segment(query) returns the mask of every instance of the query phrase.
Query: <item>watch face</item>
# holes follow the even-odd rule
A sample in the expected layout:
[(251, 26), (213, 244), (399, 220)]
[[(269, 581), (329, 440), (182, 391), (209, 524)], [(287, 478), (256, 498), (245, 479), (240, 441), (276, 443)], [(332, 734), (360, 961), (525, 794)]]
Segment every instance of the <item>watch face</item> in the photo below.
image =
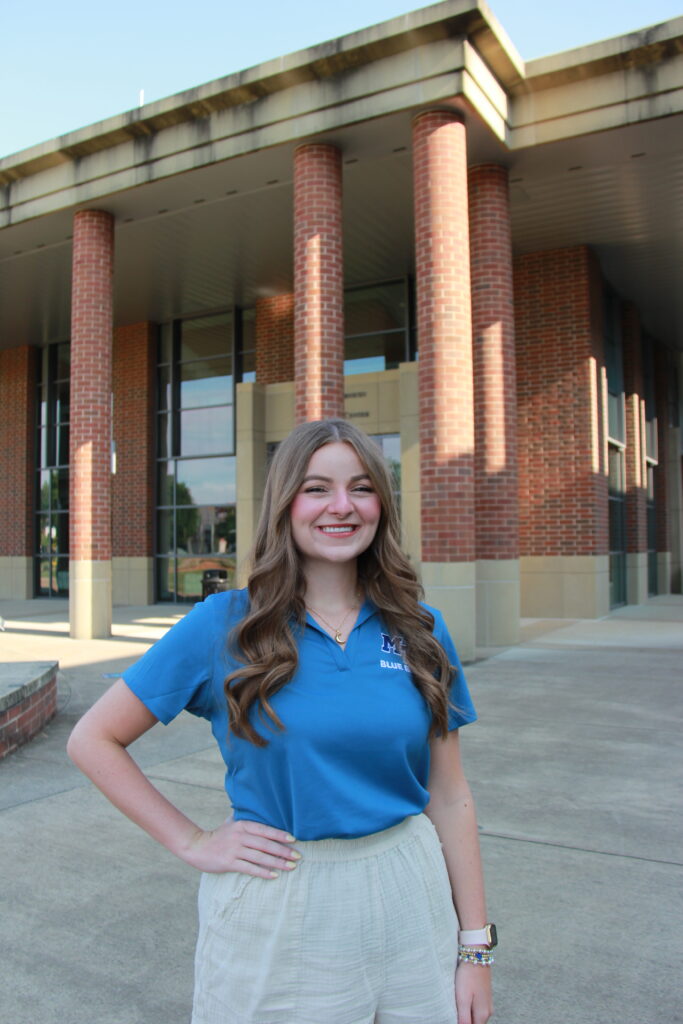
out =
[(496, 925), (492, 923), (487, 925), (487, 929), (489, 934), (489, 948), (494, 948), (498, 942)]

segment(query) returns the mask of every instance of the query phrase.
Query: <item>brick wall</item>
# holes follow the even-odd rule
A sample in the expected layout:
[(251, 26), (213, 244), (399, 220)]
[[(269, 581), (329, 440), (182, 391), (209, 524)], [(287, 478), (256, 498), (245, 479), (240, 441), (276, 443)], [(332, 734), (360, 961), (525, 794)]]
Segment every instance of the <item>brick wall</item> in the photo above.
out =
[(516, 323), (520, 537), (522, 556), (606, 555), (608, 548), (608, 498), (605, 465), (604, 379), (600, 316), (600, 275), (590, 251), (584, 246), (523, 255), (514, 260), (514, 284)]
[(143, 557), (152, 555), (154, 504), (154, 478), (155, 464), (153, 447), (154, 439), (155, 352), (156, 326), (145, 322), (119, 327), (114, 331), (112, 384), (114, 397), (113, 436), (116, 443), (116, 473), (112, 478), (112, 539), (113, 555), (117, 557)]
[(76, 560), (108, 561), (111, 557), (111, 382), (112, 332), (113, 216), (102, 211), (84, 210), (74, 215), (71, 340), (70, 449), (70, 556)]
[(255, 309), (255, 337), (256, 379), (258, 383), (268, 384), (294, 380), (294, 295), (292, 293), (257, 299)]
[(413, 162), (415, 214), (417, 322), (420, 352), (419, 367), (422, 561), (439, 563), (474, 561), (475, 554), (474, 515), (474, 435), (467, 176), (465, 124), (444, 110), (420, 114), (413, 122)]
[(33, 552), (33, 505), (35, 460), (34, 456), (37, 353), (30, 345), (0, 351), (0, 529), (0, 556), (30, 556)]
[(475, 497), (476, 553), (478, 559), (516, 559), (519, 555), (516, 382), (512, 258), (507, 168), (495, 165), (483, 165), (469, 169), (470, 246), (475, 426)]
[(37, 687), (35, 684), (21, 687), (4, 697), (0, 704), (0, 759), (30, 740), (55, 716), (57, 708), (57, 676), (55, 667)]
[(344, 331), (343, 322), (342, 193), (341, 153), (335, 146), (321, 144), (308, 144), (296, 148), (294, 159), (294, 218), (295, 346), (296, 422), (344, 415), (343, 364)]

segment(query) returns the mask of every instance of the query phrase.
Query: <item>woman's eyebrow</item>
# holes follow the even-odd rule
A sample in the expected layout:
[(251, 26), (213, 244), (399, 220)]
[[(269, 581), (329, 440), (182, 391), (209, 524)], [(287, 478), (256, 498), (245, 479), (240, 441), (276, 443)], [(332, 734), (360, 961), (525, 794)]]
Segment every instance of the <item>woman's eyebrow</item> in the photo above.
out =
[[(333, 478), (321, 475), (311, 475), (305, 477), (302, 481), (302, 485), (308, 482), (316, 480), (331, 483)], [(358, 482), (358, 481), (370, 478), (368, 473), (356, 474), (350, 478), (350, 482)]]

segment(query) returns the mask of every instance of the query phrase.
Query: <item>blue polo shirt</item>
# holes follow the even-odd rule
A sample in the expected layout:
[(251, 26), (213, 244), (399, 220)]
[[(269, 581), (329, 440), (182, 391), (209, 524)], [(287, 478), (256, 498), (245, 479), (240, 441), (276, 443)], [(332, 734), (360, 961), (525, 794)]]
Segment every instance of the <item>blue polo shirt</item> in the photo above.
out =
[[(253, 707), (250, 715), (256, 730), (269, 740), (263, 748), (228, 733), (227, 707), (223, 686), (226, 675), (239, 665), (227, 650), (227, 635), (245, 613), (248, 601), (247, 591), (231, 591), (212, 596), (198, 604), (123, 675), (126, 684), (161, 722), (166, 724), (183, 710), (208, 719), (226, 765), (225, 785), (236, 819), (252, 820), (287, 830), (300, 840), (357, 837), (383, 830), (424, 809), (428, 802), (429, 745), (427, 739), (431, 714), (402, 658), (403, 638), (389, 635), (373, 603), (365, 601), (344, 649), (309, 616), (298, 635), (299, 665), (291, 680), (270, 700), (286, 729), (280, 732)], [(458, 657), (440, 612), (430, 607), (435, 619), (434, 632), (457, 670), (451, 690), (450, 730), (477, 719)]]

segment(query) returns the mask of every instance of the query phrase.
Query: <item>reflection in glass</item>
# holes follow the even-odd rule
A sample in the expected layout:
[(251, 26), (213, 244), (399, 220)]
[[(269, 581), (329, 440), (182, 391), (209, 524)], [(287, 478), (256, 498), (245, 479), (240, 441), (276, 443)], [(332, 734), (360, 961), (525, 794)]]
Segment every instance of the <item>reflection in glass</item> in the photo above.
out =
[(176, 504), (217, 505), (225, 505), (234, 503), (236, 499), (235, 468), (235, 456), (219, 458), (177, 460), (177, 493)]
[(180, 455), (205, 455), (232, 451), (234, 442), (233, 437), (233, 406), (218, 406), (207, 409), (186, 410), (180, 413), (180, 430), (181, 436)]
[(175, 595), (175, 559), (161, 558), (156, 559), (157, 581), (157, 591), (159, 599), (163, 601), (173, 600)]
[(345, 374), (353, 374), (363, 372), (374, 372), (398, 367), (399, 363), (407, 359), (405, 333), (400, 331), (396, 333), (385, 333), (374, 335), (368, 335), (351, 338), (347, 337), (345, 341), (345, 359), (344, 370)]
[(38, 549), (40, 554), (68, 554), (69, 522), (68, 513), (46, 514), (40, 513), (38, 517)]
[(44, 470), (40, 471), (39, 506), (41, 510), (67, 510), (69, 501), (69, 487), (68, 470)]
[(225, 559), (214, 556), (205, 556), (203, 557), (195, 557), (179, 558), (177, 564), (177, 594), (179, 600), (194, 601), (201, 598), (202, 588), (202, 576), (205, 571), (211, 569), (223, 569), (228, 571), (228, 579), (230, 586), (234, 585), (235, 564), (233, 559)]
[(179, 553), (198, 554), (216, 553), (234, 555), (236, 542), (235, 525), (235, 506), (203, 506), (177, 510), (177, 548)]
[(395, 329), (405, 327), (408, 318), (407, 311), (405, 281), (398, 281), (364, 288), (346, 290), (344, 296), (344, 314), (345, 332), (346, 336)]
[(180, 360), (184, 360), (223, 355), (232, 350), (232, 312), (182, 321), (181, 346)]
[(64, 557), (60, 557), (52, 560), (53, 571), (52, 588), (55, 593), (60, 596), (64, 596), (68, 595), (69, 587), (69, 559)]
[(55, 436), (55, 443), (56, 465), (63, 466), (67, 467), (69, 464), (69, 425), (58, 425), (54, 428)]
[(231, 357), (222, 357), (210, 360), (201, 360), (180, 364), (181, 390), (180, 404), (182, 408), (201, 407), (231, 403), (233, 394), (232, 361)]
[(157, 552), (161, 554), (170, 554), (174, 551), (173, 520), (174, 514), (172, 509), (157, 511)]
[(68, 423), (69, 419), (70, 397), (70, 385), (68, 380), (54, 384), (54, 421), (58, 423)]

